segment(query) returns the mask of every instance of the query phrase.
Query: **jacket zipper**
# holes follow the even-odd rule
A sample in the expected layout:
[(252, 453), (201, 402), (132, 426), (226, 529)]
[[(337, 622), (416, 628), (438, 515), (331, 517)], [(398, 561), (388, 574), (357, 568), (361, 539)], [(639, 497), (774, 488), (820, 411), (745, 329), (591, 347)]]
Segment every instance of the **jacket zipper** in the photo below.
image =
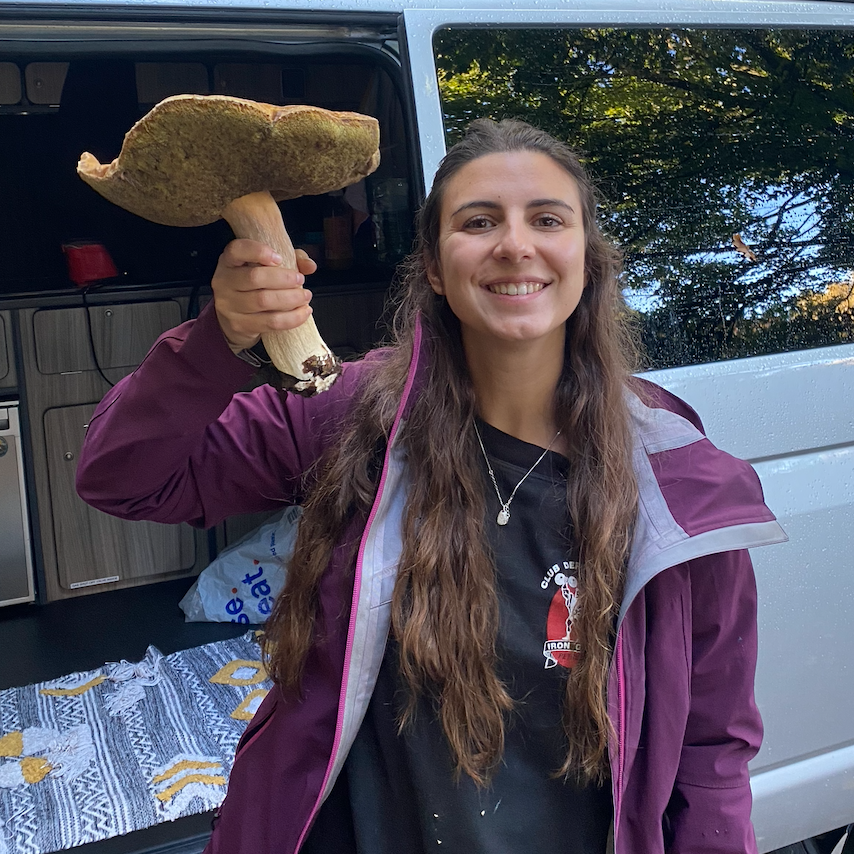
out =
[(617, 701), (619, 718), (617, 728), (617, 765), (614, 776), (615, 785), (613, 794), (614, 804), (614, 848), (617, 852), (618, 830), (622, 798), (625, 751), (625, 722), (626, 718), (624, 674), (622, 648), (622, 637), (618, 630), (615, 647), (615, 665), (617, 673)]
[(336, 729), (331, 753), (318, 796), (298, 840), (295, 851), (299, 851), (320, 808), (322, 795), (326, 789), (340, 746), (343, 729), (344, 708), (351, 661), (355, 621), (361, 588), (364, 554), (369, 534), (379, 509), (388, 473), (390, 455), (415, 378), (415, 374), (418, 366), (422, 334), (420, 322), (417, 322), (414, 335), (412, 359), (402, 395), (401, 402), (391, 429), (383, 463), (383, 468), (375, 499), (361, 538), (357, 558), (354, 577), (354, 588), (352, 596), (341, 689), (339, 695)]

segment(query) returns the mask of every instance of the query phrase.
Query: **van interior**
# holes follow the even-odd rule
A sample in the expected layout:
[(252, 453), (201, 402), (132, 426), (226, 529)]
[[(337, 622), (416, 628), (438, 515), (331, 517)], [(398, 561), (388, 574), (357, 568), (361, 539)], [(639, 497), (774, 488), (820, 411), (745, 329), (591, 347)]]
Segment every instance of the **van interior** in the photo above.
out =
[[(51, 679), (113, 661), (139, 661), (150, 643), (165, 654), (245, 632), (245, 624), (185, 623), (177, 604), (195, 577), (222, 549), (258, 525), (264, 517), (234, 518), (210, 531), (116, 520), (86, 506), (73, 491), (75, 462), (90, 414), (108, 388), (136, 367), (159, 334), (196, 315), (211, 295), (210, 278), (231, 231), (223, 221), (196, 228), (170, 228), (141, 219), (107, 202), (78, 178), (74, 167), (85, 150), (107, 163), (118, 155), (125, 132), (155, 104), (174, 94), (224, 94), (275, 104), (305, 104), (372, 115), (380, 122), (382, 164), (372, 176), (342, 192), (285, 202), (280, 205), (291, 239), (319, 263), (311, 282), (317, 326), (327, 343), (342, 358), (356, 357), (383, 338), (383, 310), (396, 263), (409, 251), (413, 207), (421, 189), (414, 171), (413, 141), (407, 134), (394, 26), (379, 20), (353, 31), (343, 27), (256, 26), (130, 23), (77, 22), (64, 28), (62, 37), (34, 25), (11, 26), (0, 60), (0, 223), (4, 260), (0, 274), (0, 411), (15, 415), (20, 429), (5, 441), (24, 476), (0, 468), (0, 528), (2, 575), (15, 577), (0, 584), (0, 640), (9, 653), (0, 667), (0, 689)], [(100, 854), (136, 851), (201, 852), (212, 816), (204, 813), (75, 849)], [(107, 265), (93, 272), (91, 258)]]

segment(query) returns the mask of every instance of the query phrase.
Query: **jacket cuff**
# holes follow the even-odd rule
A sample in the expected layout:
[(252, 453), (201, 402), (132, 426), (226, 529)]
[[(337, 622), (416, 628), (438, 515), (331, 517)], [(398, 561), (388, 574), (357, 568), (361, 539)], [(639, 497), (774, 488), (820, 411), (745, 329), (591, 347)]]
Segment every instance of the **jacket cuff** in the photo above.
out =
[(167, 335), (183, 338), (179, 347), (182, 357), (204, 375), (219, 377), (219, 384), (233, 388), (241, 388), (251, 379), (259, 365), (246, 361), (232, 350), (219, 324), (212, 299), (202, 310), (196, 319)]
[(235, 354), (238, 358), (257, 369), (272, 364), (272, 361), (267, 353), (262, 341), (260, 341), (251, 348), (241, 350)]

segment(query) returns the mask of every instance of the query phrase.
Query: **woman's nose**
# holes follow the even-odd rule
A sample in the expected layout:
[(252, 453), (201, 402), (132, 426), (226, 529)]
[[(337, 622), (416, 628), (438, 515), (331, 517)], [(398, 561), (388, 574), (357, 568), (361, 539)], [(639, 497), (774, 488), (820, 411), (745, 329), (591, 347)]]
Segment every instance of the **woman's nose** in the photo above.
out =
[(507, 219), (500, 228), (499, 239), (494, 250), (495, 256), (512, 262), (516, 262), (530, 256), (533, 250), (530, 234), (524, 222)]

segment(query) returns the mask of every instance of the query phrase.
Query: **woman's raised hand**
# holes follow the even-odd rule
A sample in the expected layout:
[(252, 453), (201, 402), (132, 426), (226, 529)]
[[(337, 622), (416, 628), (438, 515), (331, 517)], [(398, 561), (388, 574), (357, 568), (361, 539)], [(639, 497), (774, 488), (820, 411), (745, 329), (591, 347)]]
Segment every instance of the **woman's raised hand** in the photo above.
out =
[(312, 311), (309, 304), (312, 294), (303, 287), (305, 276), (315, 272), (317, 265), (303, 250), (296, 250), (297, 270), (280, 267), (281, 259), (269, 246), (249, 239), (235, 239), (227, 245), (220, 257), (212, 281), (216, 311), (221, 328), (231, 348), (236, 352), (255, 346), (263, 333), (296, 328), (306, 321)]

